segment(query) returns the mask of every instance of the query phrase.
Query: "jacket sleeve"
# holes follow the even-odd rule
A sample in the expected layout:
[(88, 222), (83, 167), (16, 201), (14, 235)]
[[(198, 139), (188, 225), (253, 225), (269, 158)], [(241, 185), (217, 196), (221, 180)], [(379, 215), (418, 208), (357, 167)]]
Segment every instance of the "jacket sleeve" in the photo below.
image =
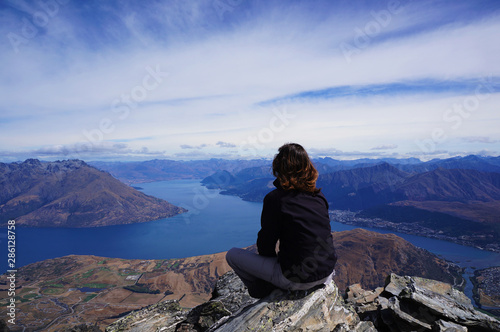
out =
[(280, 236), (280, 211), (279, 200), (268, 194), (264, 199), (263, 208), (261, 218), (261, 229), (258, 233), (257, 245), (258, 253), (263, 256), (276, 257), (276, 244)]

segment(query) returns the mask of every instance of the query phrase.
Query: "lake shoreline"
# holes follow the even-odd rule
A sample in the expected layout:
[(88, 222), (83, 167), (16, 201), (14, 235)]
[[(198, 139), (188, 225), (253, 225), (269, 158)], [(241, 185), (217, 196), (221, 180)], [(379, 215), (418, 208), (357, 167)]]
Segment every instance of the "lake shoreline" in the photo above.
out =
[[(154, 182), (142, 184), (143, 193), (164, 199), (175, 205), (187, 208), (188, 212), (168, 218), (142, 223), (92, 228), (28, 228), (20, 227), (17, 231), (17, 267), (44, 260), (69, 255), (92, 255), (104, 257), (117, 257), (125, 259), (161, 259), (184, 258), (228, 251), (232, 247), (246, 247), (255, 243), (260, 225), (260, 216), (263, 203), (249, 202), (235, 196), (221, 195), (219, 190), (208, 189), (200, 184), (199, 179)], [(380, 233), (394, 233), (418, 247), (425, 249), (446, 260), (454, 263), (466, 269), (464, 277), (469, 278), (475, 270), (498, 265), (500, 254), (461, 245), (446, 241), (369, 227), (354, 226), (332, 221), (332, 231), (350, 230), (356, 228), (363, 228)], [(466, 290), (467, 296), (472, 297), (472, 285), (467, 281)], [(0, 233), (0, 240), (6, 239), (6, 228), (1, 228)], [(0, 262), (1, 270), (6, 271), (6, 262)]]
[(355, 216), (358, 213), (344, 210), (332, 210), (329, 211), (331, 219), (332, 220), (348, 225), (361, 227), (393, 231), (410, 235), (435, 239), (437, 240), (451, 242), (460, 245), (470, 247), (477, 249), (496, 253), (500, 253), (499, 249), (490, 247), (486, 248), (475, 243), (474, 242), (446, 235), (438, 234), (435, 231), (415, 225), (407, 223), (393, 223), (376, 218), (373, 219), (369, 218), (359, 218)]

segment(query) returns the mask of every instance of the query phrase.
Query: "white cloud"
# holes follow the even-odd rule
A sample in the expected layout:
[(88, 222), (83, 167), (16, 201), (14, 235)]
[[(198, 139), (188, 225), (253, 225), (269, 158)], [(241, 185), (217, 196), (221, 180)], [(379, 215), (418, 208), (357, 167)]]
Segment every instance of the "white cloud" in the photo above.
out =
[(179, 146), (181, 147), (179, 148), (184, 149), (197, 149), (197, 150), (205, 148), (209, 145), (205, 144), (203, 144), (196, 146), (194, 146), (186, 144), (183, 144)]
[(465, 142), (470, 143), (482, 143), (491, 144), (500, 142), (500, 140), (494, 139), (490, 138), (492, 137), (478, 136), (470, 136), (468, 137), (464, 137), (461, 139)]
[(372, 148), (369, 150), (388, 150), (395, 149), (399, 146), (395, 144), (387, 144), (385, 145), (380, 145)]
[(224, 148), (235, 148), (236, 146), (235, 144), (227, 142), (219, 141), (215, 144), (218, 146)]
[[(113, 11), (105, 30), (89, 26), (89, 37), (82, 38), (82, 23), (94, 23), (75, 16), (77, 5), (68, 2), (50, 21), (43, 32), (31, 40), (16, 54), (8, 43), (0, 52), (0, 60), (4, 64), (0, 81), (0, 134), (0, 150), (36, 151), (57, 146), (126, 141), (127, 149), (114, 149), (126, 156), (140, 152), (145, 143), (149, 150), (186, 158), (185, 149), (203, 149), (208, 154), (226, 153), (237, 158), (239, 148), (253, 138), (257, 138), (258, 152), (268, 157), (284, 141), (299, 141), (313, 148), (324, 149), (333, 144), (343, 151), (371, 151), (370, 155), (389, 149), (402, 155), (416, 150), (414, 140), (430, 139), (434, 128), (442, 128), (450, 138), (436, 145), (436, 150), (448, 150), (455, 138), (480, 136), (495, 137), (499, 122), (497, 94), (481, 102), (479, 110), (463, 120), (458, 130), (450, 128), (451, 123), (443, 121), (443, 114), (454, 102), (463, 103), (468, 93), (422, 93), (402, 96), (397, 93), (370, 97), (357, 95), (337, 100), (290, 101), (285, 105), (296, 117), (288, 126), (266, 138), (263, 133), (270, 127), (274, 105), (256, 106), (264, 101), (302, 92), (341, 86), (432, 80), (451, 82), (500, 75), (500, 25), (497, 12), (449, 24), (437, 25), (447, 15), (470, 12), (470, 3), (432, 6), (424, 2), (410, 2), (364, 47), (347, 62), (339, 47), (342, 42), (353, 43), (357, 29), (364, 29), (374, 18), (369, 12), (387, 10), (386, 2), (374, 3), (363, 11), (322, 2), (323, 12), (308, 12), (299, 4), (287, 7), (262, 3), (259, 11), (243, 5), (220, 17), (210, 3), (173, 1), (140, 6), (128, 3)], [(0, 32), (19, 31), (20, 18), (3, 11), (1, 16), (7, 23)], [(148, 68), (159, 68), (163, 74), (160, 81), (155, 81)], [(111, 9), (103, 5), (94, 9), (109, 13)], [(152, 137), (146, 142), (138, 141), (139, 137)]]

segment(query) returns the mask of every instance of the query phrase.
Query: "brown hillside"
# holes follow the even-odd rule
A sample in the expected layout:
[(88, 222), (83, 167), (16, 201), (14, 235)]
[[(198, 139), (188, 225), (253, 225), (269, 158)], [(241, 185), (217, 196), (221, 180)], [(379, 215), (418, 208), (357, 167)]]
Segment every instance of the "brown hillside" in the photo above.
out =
[(416, 208), (433, 212), (439, 212), (448, 214), (457, 217), (473, 221), (489, 223), (500, 223), (500, 200), (496, 200), (494, 201), (485, 202), (477, 201), (470, 201), (465, 203), (461, 202), (428, 201), (403, 201), (392, 203), (389, 205), (402, 206), (412, 206)]
[(100, 171), (79, 160), (45, 163), (32, 159), (19, 164), (0, 164), (0, 185), (2, 189), (0, 196), (0, 223), (4, 223), (11, 219), (15, 219), (18, 225), (45, 227), (91, 227), (144, 222), (172, 216), (186, 211), (160, 199), (146, 195), (123, 183), (114, 178), (108, 173)]
[(360, 283), (364, 289), (373, 289), (383, 285), (387, 275), (394, 273), (401, 275), (410, 275), (434, 279), (455, 285), (462, 284), (463, 280), (458, 272), (458, 267), (449, 264), (428, 251), (417, 247), (402, 238), (392, 234), (382, 234), (361, 229), (333, 233), (333, 239), (338, 258), (336, 269), (336, 275), (334, 279), (341, 290), (354, 283)]
[(408, 179), (396, 189), (397, 193), (409, 200), (416, 201), (456, 201), (460, 202), (477, 201), (489, 202), (488, 201), (500, 200), (500, 174), (491, 172), (483, 172), (467, 169), (447, 169), (439, 168), (429, 172), (414, 175)]

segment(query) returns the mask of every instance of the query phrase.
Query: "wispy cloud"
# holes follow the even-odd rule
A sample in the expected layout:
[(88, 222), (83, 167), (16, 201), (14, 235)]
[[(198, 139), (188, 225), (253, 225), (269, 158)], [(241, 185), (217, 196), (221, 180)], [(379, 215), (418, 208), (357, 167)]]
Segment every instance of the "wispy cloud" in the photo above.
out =
[(196, 146), (194, 146), (186, 144), (184, 144), (180, 145), (180, 148), (183, 149), (199, 149), (197, 150), (205, 148), (209, 145), (205, 144), (203, 144)]
[(227, 142), (220, 141), (215, 144), (218, 146), (224, 148), (233, 148), (238, 147), (235, 144)]
[[(305, 91), (261, 102), (260, 105), (264, 105), (287, 102), (323, 100), (359, 96), (364, 98), (368, 98), (380, 96), (387, 96), (396, 97), (404, 95), (439, 94), (440, 95), (462, 95), (474, 92), (477, 87), (485, 81), (484, 77), (479, 78), (463, 80), (424, 80), (404, 82), (397, 82), (378, 84), (343, 86), (339, 86), (309, 91)], [(496, 93), (500, 92), (500, 77), (490, 77), (488, 84), (481, 92), (487, 94)]]
[(470, 137), (464, 137), (461, 139), (465, 142), (470, 143), (484, 143), (488, 144), (499, 143), (500, 141), (499, 139), (492, 139), (491, 137), (479, 136), (472, 136)]
[(395, 149), (399, 146), (395, 144), (388, 144), (386, 145), (380, 145), (372, 148), (369, 150), (388, 150)]
[(152, 151), (146, 146), (136, 149), (131, 147), (124, 143), (117, 143), (105, 142), (100, 144), (77, 143), (70, 145), (61, 145), (45, 146), (34, 149), (16, 149), (0, 151), (0, 158), (4, 161), (10, 162), (23, 160), (29, 158), (47, 159), (51, 160), (62, 159), (72, 159), (95, 160), (97, 156), (99, 160), (112, 160), (119, 159), (123, 157), (128, 160), (166, 158), (171, 158), (174, 156), (166, 154), (166, 151)]

